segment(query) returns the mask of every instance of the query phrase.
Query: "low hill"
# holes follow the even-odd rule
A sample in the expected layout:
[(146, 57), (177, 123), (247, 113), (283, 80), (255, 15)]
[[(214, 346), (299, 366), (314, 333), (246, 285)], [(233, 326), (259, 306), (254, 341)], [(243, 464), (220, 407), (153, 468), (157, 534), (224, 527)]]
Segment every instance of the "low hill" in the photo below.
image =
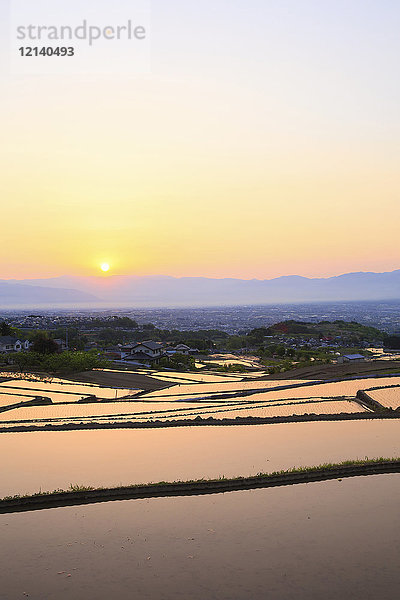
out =
[(364, 340), (383, 339), (384, 335), (381, 331), (373, 327), (363, 325), (354, 321), (348, 322), (340, 320), (332, 321), (322, 321), (318, 323), (307, 322), (292, 320), (287, 320), (273, 325), (265, 330), (265, 335), (288, 335), (293, 336), (300, 335), (303, 337), (311, 337), (331, 339), (338, 337), (357, 337), (360, 341)]

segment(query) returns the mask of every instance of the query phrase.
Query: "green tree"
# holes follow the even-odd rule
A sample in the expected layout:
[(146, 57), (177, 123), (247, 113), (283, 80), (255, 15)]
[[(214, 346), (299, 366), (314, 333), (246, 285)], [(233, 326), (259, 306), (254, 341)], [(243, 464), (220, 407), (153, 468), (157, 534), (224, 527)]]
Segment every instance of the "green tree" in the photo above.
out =
[(252, 338), (255, 342), (256, 343), (262, 343), (268, 331), (266, 327), (259, 327), (261, 328), (256, 328), (250, 331), (247, 335)]
[(96, 351), (84, 352), (76, 352), (68, 351), (61, 354), (52, 354), (43, 356), (41, 365), (44, 370), (53, 373), (69, 373), (87, 371), (97, 368), (106, 368), (111, 364), (106, 360), (99, 356)]
[(21, 372), (25, 370), (30, 369), (34, 367), (40, 367), (43, 359), (43, 355), (36, 352), (25, 352), (13, 353), (10, 357), (13, 363), (18, 366)]
[(139, 327), (137, 322), (128, 317), (123, 317), (113, 316), (112, 318), (112, 322), (113, 326), (118, 327), (129, 329), (136, 329)]
[(395, 349), (400, 349), (400, 336), (396, 335), (389, 335), (391, 336), (386, 336), (384, 340), (384, 344), (386, 348)]
[(13, 334), (13, 330), (12, 327), (6, 322), (4, 321), (0, 323), (0, 336), (9, 336)]
[(42, 354), (51, 354), (59, 352), (59, 347), (57, 343), (51, 338), (49, 336), (46, 332), (38, 332), (33, 336), (33, 340), (32, 351)]
[(184, 371), (191, 370), (195, 368), (195, 361), (193, 357), (179, 353), (176, 353), (170, 356), (162, 358), (159, 363), (160, 367), (167, 368), (179, 371)]

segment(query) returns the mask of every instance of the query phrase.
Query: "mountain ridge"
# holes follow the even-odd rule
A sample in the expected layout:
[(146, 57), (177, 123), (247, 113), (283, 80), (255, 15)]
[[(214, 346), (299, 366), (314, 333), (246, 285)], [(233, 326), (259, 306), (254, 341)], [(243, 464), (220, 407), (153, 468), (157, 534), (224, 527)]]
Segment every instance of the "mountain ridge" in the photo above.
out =
[[(8, 280), (0, 280), (0, 305), (21, 304), (31, 304), (52, 303), (56, 304), (90, 302), (98, 302), (99, 300), (96, 296), (79, 290), (66, 288), (56, 288), (46, 287), (21, 283), (9, 283)], [(28, 302), (23, 302), (23, 300), (29, 298)]]
[(198, 305), (226, 305), (310, 302), (376, 300), (400, 300), (400, 269), (389, 272), (356, 272), (321, 278), (310, 278), (299, 275), (287, 275), (269, 279), (253, 279), (156, 276), (140, 276), (118, 275), (103, 277), (79, 277), (63, 276), (39, 279), (11, 280), (0, 280), (0, 305), (12, 303), (25, 304), (45, 302), (50, 303), (99, 303), (158, 306), (179, 305), (185, 306)]

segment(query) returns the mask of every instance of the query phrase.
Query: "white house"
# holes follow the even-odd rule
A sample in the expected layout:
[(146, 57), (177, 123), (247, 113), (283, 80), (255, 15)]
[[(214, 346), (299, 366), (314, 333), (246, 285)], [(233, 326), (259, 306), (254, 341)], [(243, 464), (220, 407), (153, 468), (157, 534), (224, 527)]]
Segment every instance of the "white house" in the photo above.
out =
[(6, 353), (11, 352), (18, 352), (25, 351), (29, 350), (30, 346), (30, 342), (28, 340), (22, 341), (12, 336), (0, 336), (0, 352)]
[(166, 354), (162, 343), (149, 340), (125, 346), (121, 350), (121, 358), (124, 360), (129, 360), (146, 364), (151, 364), (162, 358)]

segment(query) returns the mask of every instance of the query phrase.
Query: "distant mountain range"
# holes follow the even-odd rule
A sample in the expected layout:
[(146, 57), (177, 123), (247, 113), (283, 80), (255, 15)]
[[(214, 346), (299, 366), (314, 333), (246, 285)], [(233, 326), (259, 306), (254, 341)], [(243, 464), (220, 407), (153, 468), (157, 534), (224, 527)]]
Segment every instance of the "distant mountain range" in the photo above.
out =
[(0, 280), (0, 306), (25, 305), (56, 304), (82, 303), (99, 302), (99, 299), (92, 294), (74, 289), (54, 288), (50, 286), (49, 287), (38, 284), (36, 285), (22, 281), (18, 283)]
[(55, 278), (24, 280), (0, 280), (0, 306), (21, 305), (60, 304), (93, 304), (137, 306), (203, 306), (309, 302), (372, 300), (400, 300), (400, 269), (391, 272), (379, 273), (366, 272), (352, 273), (326, 278), (309, 278), (298, 276), (285, 276), (268, 280), (216, 279), (196, 277), (177, 278), (162, 276), (145, 277), (125, 276), (93, 277), (70, 277), (64, 276)]

